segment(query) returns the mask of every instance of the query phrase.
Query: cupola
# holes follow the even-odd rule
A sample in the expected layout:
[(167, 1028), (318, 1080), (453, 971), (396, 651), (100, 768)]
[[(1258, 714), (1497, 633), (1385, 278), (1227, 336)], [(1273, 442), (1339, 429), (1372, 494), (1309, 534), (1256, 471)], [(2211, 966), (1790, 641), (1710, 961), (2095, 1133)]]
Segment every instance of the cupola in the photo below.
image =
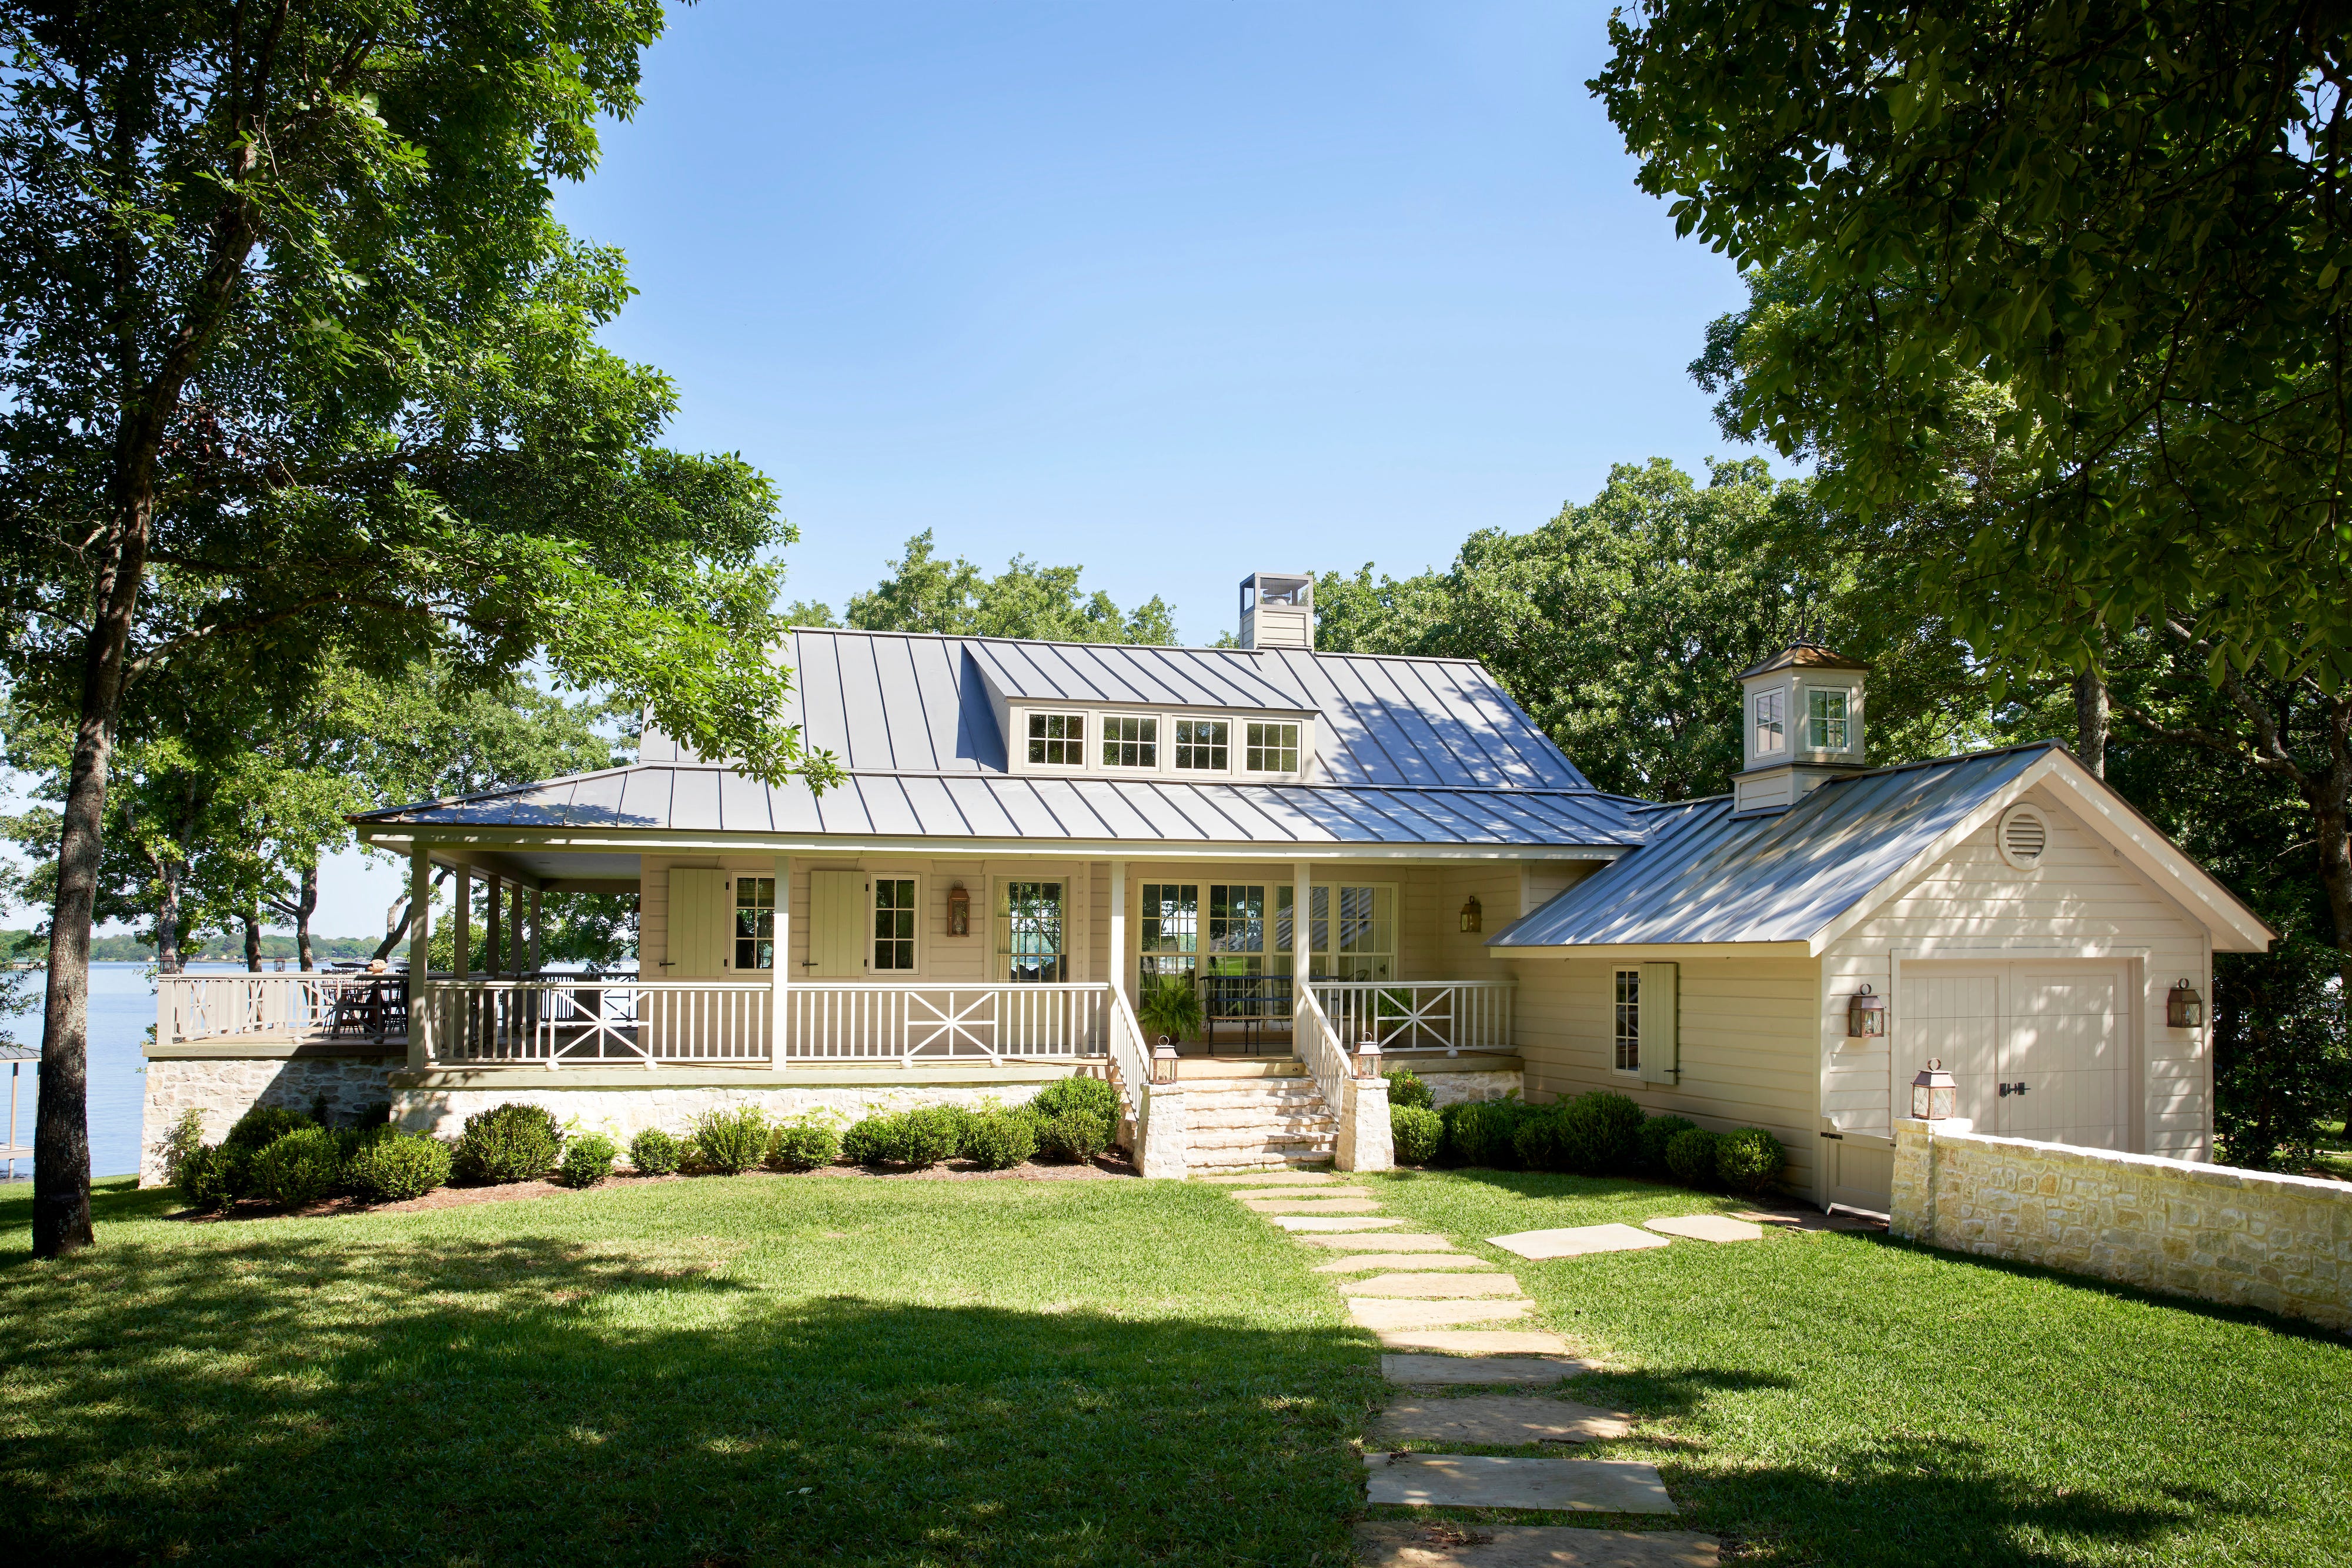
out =
[(1259, 572), (1243, 580), (1240, 587), (1239, 646), (1244, 649), (1287, 647), (1311, 649), (1314, 645), (1313, 576)]
[(1869, 666), (1818, 643), (1800, 640), (1742, 673), (1743, 771), (1733, 779), (1735, 817), (1785, 811), (1826, 779), (1864, 768), (1864, 682)]

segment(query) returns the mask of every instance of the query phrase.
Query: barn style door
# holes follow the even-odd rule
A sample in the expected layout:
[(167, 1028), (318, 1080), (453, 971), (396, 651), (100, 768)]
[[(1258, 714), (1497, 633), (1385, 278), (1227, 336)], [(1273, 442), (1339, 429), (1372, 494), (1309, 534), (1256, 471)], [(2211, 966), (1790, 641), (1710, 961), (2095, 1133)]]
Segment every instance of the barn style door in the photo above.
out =
[(2001, 963), (1906, 963), (1901, 972), (1891, 1090), (1896, 1115), (1907, 1113), (1910, 1081), (1930, 1058), (1940, 1058), (1958, 1086), (1957, 1114), (1969, 1118), (1981, 1133), (2121, 1150), (2131, 1141), (2128, 967), (2120, 964), (2016, 961)]

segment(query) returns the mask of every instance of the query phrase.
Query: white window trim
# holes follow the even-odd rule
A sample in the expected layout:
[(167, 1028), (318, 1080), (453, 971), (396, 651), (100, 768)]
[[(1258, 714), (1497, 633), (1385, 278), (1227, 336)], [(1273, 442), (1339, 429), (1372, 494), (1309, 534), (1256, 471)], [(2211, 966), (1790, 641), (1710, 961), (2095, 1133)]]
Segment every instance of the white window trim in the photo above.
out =
[[(1293, 779), (1304, 777), (1311, 752), (1311, 732), (1306, 720), (1283, 718), (1244, 718), (1235, 726), (1234, 737), (1235, 744), (1229, 748), (1228, 757), (1238, 775), (1253, 779)], [(1249, 768), (1247, 729), (1250, 724), (1292, 726), (1297, 730), (1298, 765), (1292, 768), (1260, 769)]]
[[(920, 871), (893, 867), (860, 868), (858, 873), (866, 879), (862, 948), (864, 971), (870, 977), (887, 979), (918, 979), (927, 975), (929, 914), (928, 874)], [(876, 895), (874, 883), (885, 879), (914, 883), (914, 965), (906, 970), (880, 970), (874, 967)]]
[[(1237, 766), (1235, 758), (1237, 727), (1233, 716), (1223, 714), (1180, 713), (1164, 716), (1169, 738), (1163, 754), (1168, 776), (1180, 780), (1224, 779), (1234, 776)], [(1176, 758), (1176, 726), (1181, 723), (1216, 723), (1225, 726), (1225, 765), (1223, 768), (1178, 767)]]
[[(1612, 967), (1610, 990), (1607, 1001), (1607, 1015), (1611, 1027), (1608, 1069), (1612, 1077), (1636, 1081), (1641, 1081), (1639, 1011), (1642, 1002), (1642, 971), (1638, 966), (1619, 966)], [(1631, 1067), (1619, 1066), (1618, 1061), (1618, 1042), (1617, 989), (1619, 980), (1628, 975), (1633, 976), (1636, 1020), (1633, 1040), (1634, 1064)]]
[[(1304, 780), (1312, 771), (1317, 737), (1315, 716), (1227, 710), (1145, 709), (1129, 706), (1032, 703), (1010, 706), (1006, 715), (1009, 772), (1061, 777), (1147, 778), (1197, 782), (1245, 779), (1260, 781)], [(1087, 735), (1076, 764), (1029, 760), (1030, 721), (1055, 716), (1073, 717), (1084, 722)], [(1226, 764), (1223, 769), (1176, 768), (1176, 726), (1181, 722), (1214, 722), (1227, 727)], [(1247, 768), (1247, 727), (1255, 723), (1295, 726), (1298, 733), (1298, 758), (1296, 769), (1254, 770)], [(1150, 766), (1112, 764), (1102, 759), (1108, 725), (1113, 719), (1153, 720), (1157, 729), (1156, 761)]]
[[(1751, 702), (1750, 728), (1750, 754), (1759, 758), (1785, 757), (1790, 749), (1789, 741), (1786, 691), (1783, 687), (1756, 692)], [(1781, 706), (1778, 717), (1780, 727), (1776, 738), (1777, 744), (1768, 747), (1761, 744), (1764, 732), (1764, 710), (1767, 704), (1776, 702)]]
[[(1095, 770), (1112, 776), (1157, 776), (1170, 770), (1172, 761), (1172, 724), (1166, 714), (1113, 709), (1092, 714), (1096, 735), (1087, 757)], [(1130, 765), (1109, 762), (1103, 755), (1108, 746), (1127, 743), (1112, 741), (1108, 731), (1111, 721), (1123, 719), (1147, 721), (1154, 725), (1153, 754), (1156, 760), (1150, 765)]]
[(1068, 983), (1081, 955), (1073, 949), (1074, 940), (1082, 946), (1087, 939), (1085, 932), (1073, 932), (1078, 877), (1060, 862), (1047, 862), (1057, 869), (994, 874), (989, 881), (987, 946), (984, 972), (988, 984), (1017, 984), (999, 966), (1005, 965), (1011, 955), (997, 948), (999, 914), (996, 904), (1010, 902), (1005, 889), (1013, 883), (1054, 882), (1061, 884), (1061, 931), (1063, 950), (1059, 956), (1063, 983)]
[[(1016, 740), (1024, 768), (1055, 774), (1069, 774), (1091, 771), (1094, 759), (1093, 747), (1099, 741), (1098, 716), (1085, 709), (1042, 706), (1024, 710)], [(1028, 758), (1030, 720), (1054, 716), (1079, 719), (1083, 727), (1083, 737), (1078, 744), (1079, 760), (1076, 763), (1060, 763)]]
[[(1811, 753), (1844, 756), (1853, 754), (1857, 732), (1857, 718), (1854, 687), (1841, 685), (1809, 685), (1803, 687), (1803, 712), (1800, 720), (1803, 726), (1804, 749)], [(1844, 734), (1843, 744), (1833, 746), (1814, 744), (1814, 716), (1811, 712), (1812, 699), (1816, 695), (1838, 696), (1843, 699), (1843, 708), (1842, 719), (1822, 721), (1842, 723)]]

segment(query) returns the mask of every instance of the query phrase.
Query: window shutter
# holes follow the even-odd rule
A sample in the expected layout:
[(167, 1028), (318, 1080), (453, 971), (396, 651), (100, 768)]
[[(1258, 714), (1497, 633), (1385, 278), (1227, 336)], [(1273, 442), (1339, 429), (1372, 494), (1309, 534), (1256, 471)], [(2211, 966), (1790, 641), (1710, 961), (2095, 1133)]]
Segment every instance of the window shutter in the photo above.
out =
[(1639, 1044), (1639, 1071), (1643, 1082), (1672, 1085), (1677, 1082), (1679, 1065), (1678, 964), (1672, 962), (1644, 962), (1639, 966), (1640, 977), (1638, 1028)]
[(731, 915), (726, 887), (727, 873), (716, 868), (675, 867), (668, 873), (667, 952), (668, 965), (660, 971), (664, 978), (714, 978), (721, 974), (720, 961), (725, 930)]
[(866, 972), (866, 957), (870, 919), (866, 873), (856, 870), (817, 869), (811, 872), (811, 912), (806, 973), (814, 979), (862, 978)]

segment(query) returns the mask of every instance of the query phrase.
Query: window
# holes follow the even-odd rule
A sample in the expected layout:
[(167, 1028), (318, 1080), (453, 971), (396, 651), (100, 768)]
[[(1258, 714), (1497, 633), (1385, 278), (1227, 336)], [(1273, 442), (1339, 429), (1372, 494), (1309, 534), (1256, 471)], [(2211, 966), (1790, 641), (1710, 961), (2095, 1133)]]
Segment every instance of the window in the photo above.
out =
[(915, 882), (911, 879), (876, 878), (873, 882), (873, 950), (869, 967), (876, 972), (911, 972), (915, 967)]
[(1779, 691), (1760, 693), (1756, 698), (1754, 753), (1759, 756), (1777, 754), (1785, 748), (1785, 693)]
[(1640, 971), (1636, 969), (1619, 969), (1614, 972), (1614, 1001), (1613, 1066), (1619, 1072), (1636, 1073), (1640, 1069)]
[(772, 971), (775, 966), (774, 942), (775, 880), (772, 877), (738, 876), (734, 879), (735, 904), (733, 968), (737, 971)]
[(1809, 747), (1814, 750), (1843, 751), (1848, 749), (1848, 692), (1842, 690), (1814, 690), (1809, 692)]
[(1104, 767), (1155, 768), (1157, 765), (1157, 717), (1110, 716), (1104, 719), (1102, 758)]
[(1028, 720), (1028, 760), (1034, 764), (1083, 768), (1086, 723), (1083, 714), (1030, 714)]
[(1251, 722), (1245, 726), (1246, 737), (1245, 768), (1254, 772), (1294, 773), (1298, 770), (1298, 725), (1295, 723), (1271, 723)]
[(1211, 885), (1207, 946), (1212, 972), (1219, 974), (1256, 974), (1262, 971), (1265, 935), (1265, 887), (1262, 885)]
[[(1338, 914), (1336, 927), (1332, 915), (1334, 888), (1319, 883), (1312, 889), (1309, 926), (1309, 977), (1320, 980), (1367, 982), (1388, 981), (1395, 976), (1395, 890), (1390, 885), (1341, 885), (1336, 889)], [(1278, 889), (1273, 949), (1282, 956), (1277, 965), (1295, 968), (1293, 936), (1295, 887)]]
[(1140, 887), (1139, 973), (1144, 986), (1152, 986), (1160, 976), (1191, 976), (1197, 967), (1199, 890), (1196, 884), (1143, 883)]
[(1175, 767), (1181, 770), (1200, 770), (1224, 772), (1228, 770), (1229, 721), (1181, 719), (1175, 724)]
[(1002, 883), (997, 918), (997, 944), (1000, 972), (1015, 983), (1057, 984), (1066, 979), (1066, 957), (1062, 883), (1055, 881), (1025, 881)]

